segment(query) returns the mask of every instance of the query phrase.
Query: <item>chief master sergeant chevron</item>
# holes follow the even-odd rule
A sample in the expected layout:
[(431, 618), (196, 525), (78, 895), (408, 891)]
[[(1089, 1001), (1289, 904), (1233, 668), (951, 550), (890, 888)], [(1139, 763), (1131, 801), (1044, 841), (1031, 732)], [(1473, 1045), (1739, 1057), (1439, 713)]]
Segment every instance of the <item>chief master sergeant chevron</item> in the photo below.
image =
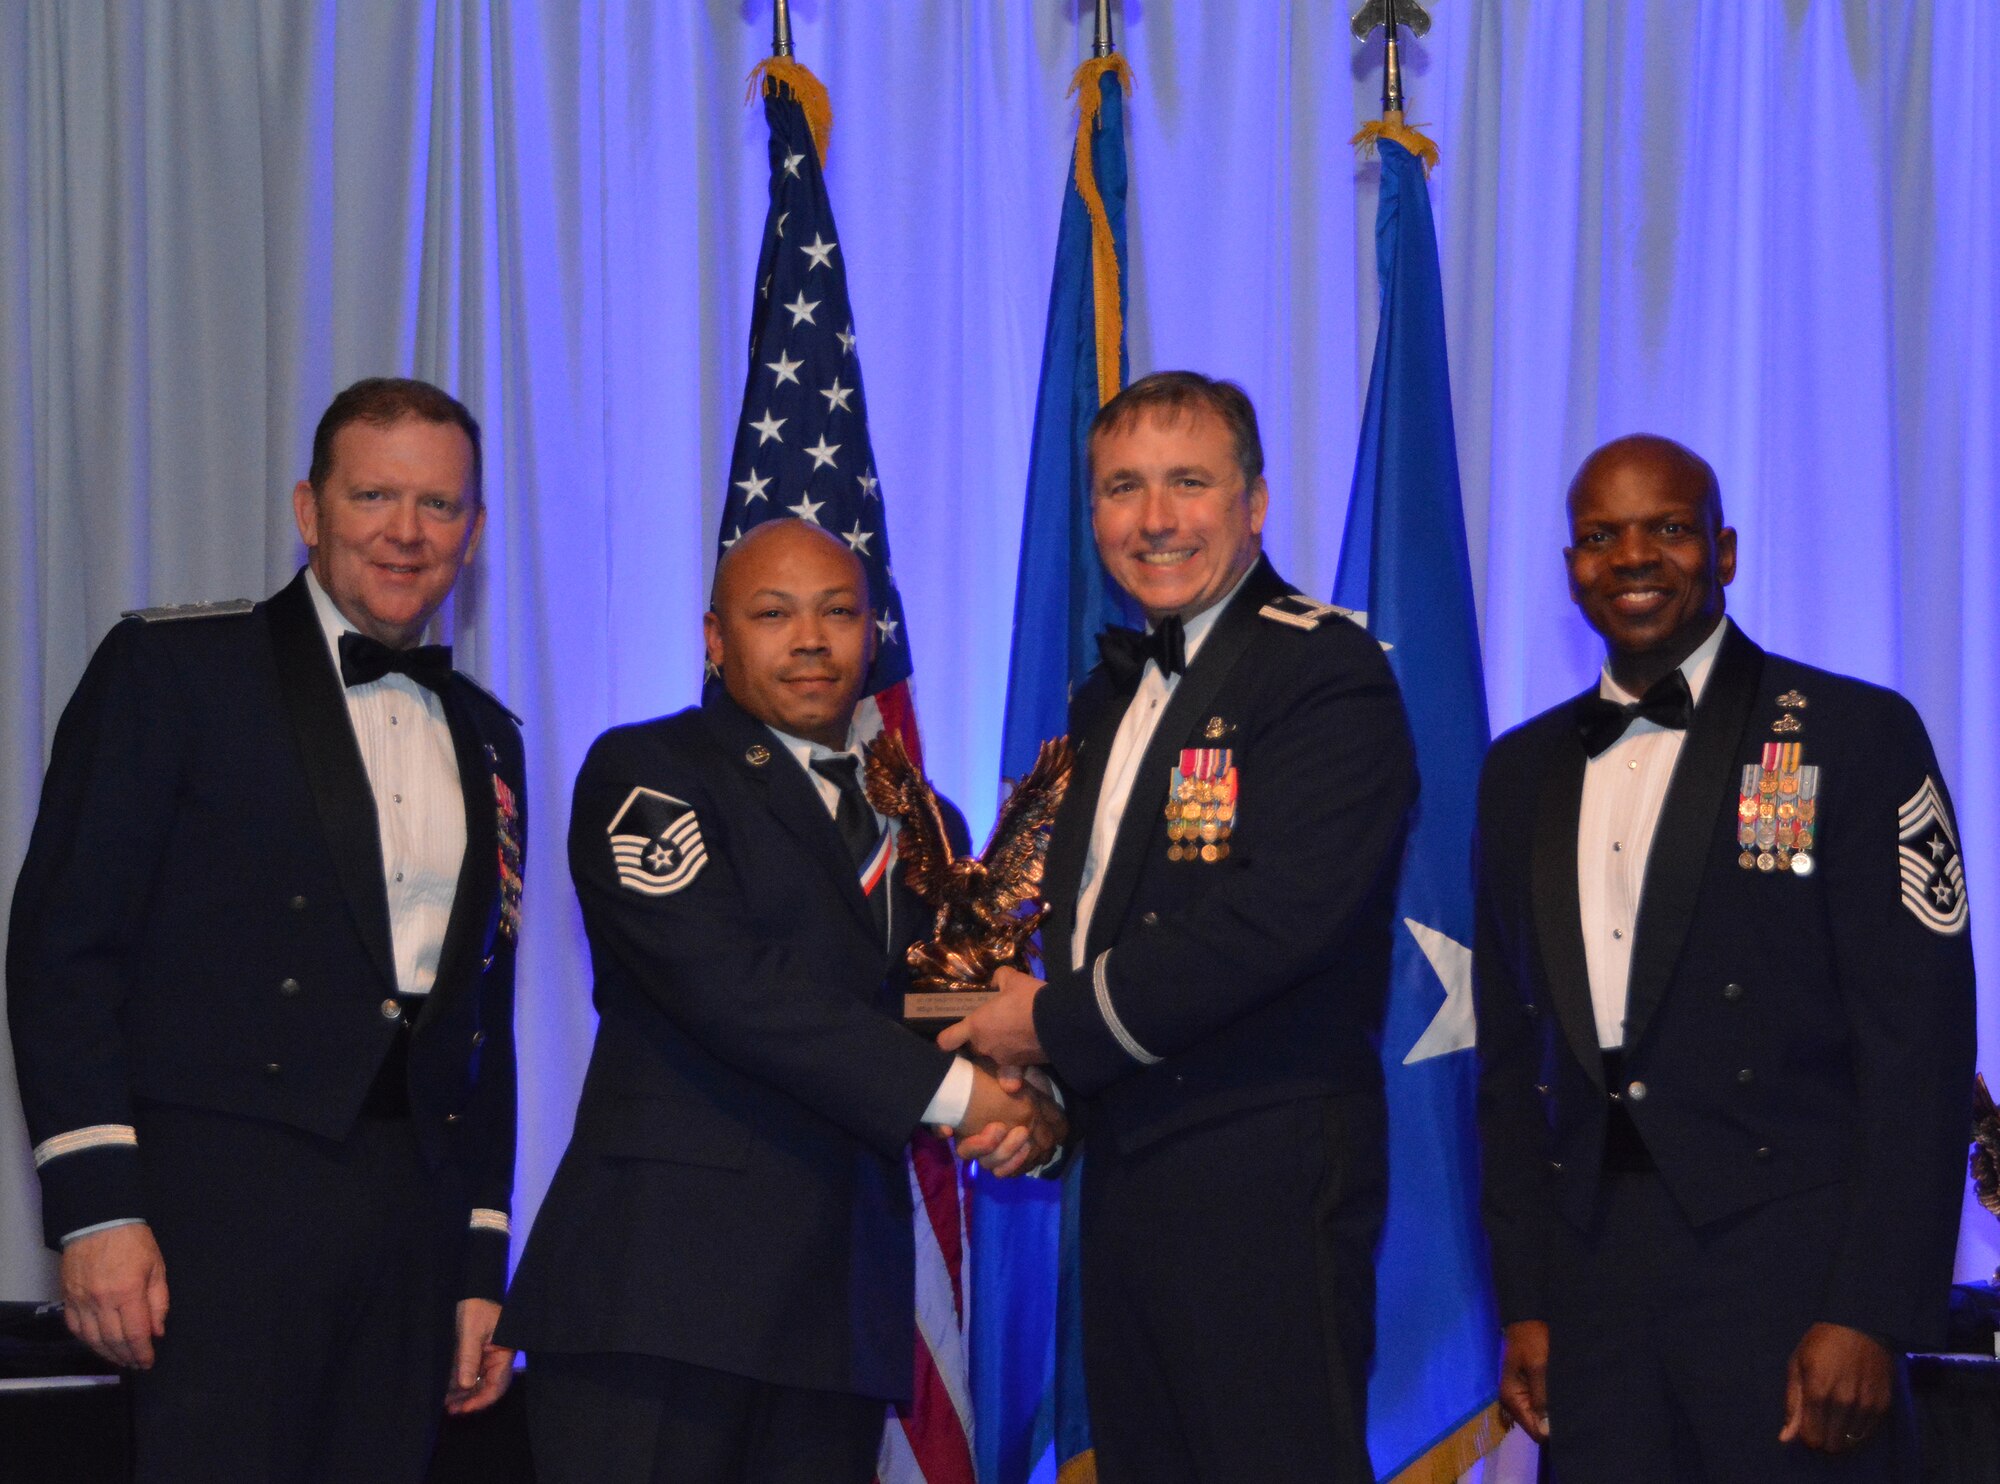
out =
[(62, 717), (11, 915), (6, 992), (19, 1081), (70, 1328), (103, 1356), (132, 1370), (139, 1480), (414, 1481), (423, 1476), (440, 1406), (473, 1411), (505, 1389), (511, 1359), (489, 1343), (505, 1278), (515, 1121), (512, 997), (525, 821), (521, 738), (506, 709), (451, 667), (449, 649), (417, 643), (475, 550), (484, 521), (477, 423), (460, 403), (425, 382), (373, 378), (348, 387), (324, 413), (292, 504), (310, 564), (270, 600), (131, 615), (104, 639)]
[(1069, 1090), (1082, 1128), (1081, 1270), (1085, 1371), (1099, 1476), (1107, 1484), (1371, 1482), (1363, 1421), (1373, 1334), (1373, 1252), (1386, 1202), (1385, 1110), (1372, 1036), (1386, 995), (1394, 882), (1416, 784), (1413, 750), (1396, 683), (1376, 641), (1332, 608), (1296, 594), (1260, 554), (1267, 495), (1254, 410), (1237, 386), (1178, 371), (1136, 381), (1100, 410), (1089, 435), (1092, 530), (1109, 574), (1145, 609), (1151, 633), (1115, 632), (1070, 710), (1077, 772), (1054, 829), (1047, 873), (1046, 984), (1003, 969), (999, 996), (945, 1035), (1009, 1065), (1050, 1062)]

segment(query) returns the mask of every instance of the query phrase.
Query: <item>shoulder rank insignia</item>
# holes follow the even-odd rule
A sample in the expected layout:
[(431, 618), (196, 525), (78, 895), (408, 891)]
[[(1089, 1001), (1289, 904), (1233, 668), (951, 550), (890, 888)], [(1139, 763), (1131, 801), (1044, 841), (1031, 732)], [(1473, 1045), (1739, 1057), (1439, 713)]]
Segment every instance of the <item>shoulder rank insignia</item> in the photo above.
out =
[(1962, 863), (1953, 823), (1935, 781), (1927, 775), (1919, 789), (1899, 809), (1898, 847), (1902, 902), (1917, 920), (1939, 935), (1954, 936), (1966, 930), (1968, 909)]
[(455, 675), (496, 706), (514, 723), (517, 728), (525, 725), (524, 720), (495, 695), (492, 691), (461, 670), (453, 670)]
[(1354, 619), (1365, 628), (1365, 617), (1329, 604), (1321, 603), (1297, 592), (1278, 597), (1259, 609), (1260, 616), (1293, 627), (1308, 631), (1316, 630), (1328, 615), (1337, 614)]
[(1169, 795), (1165, 810), (1169, 843), (1167, 854), (1170, 862), (1199, 861), (1212, 864), (1229, 858), (1240, 782), (1231, 749), (1182, 749), (1177, 767), (1172, 772)]
[(691, 883), (706, 864), (706, 852), (695, 811), (687, 802), (644, 787), (634, 787), (607, 828), (616, 874), (621, 885), (643, 895), (658, 897), (676, 893)]
[(193, 619), (248, 615), (257, 606), (252, 599), (234, 599), (165, 605), (125, 611), (120, 616), (124, 618), (136, 618), (147, 624)]

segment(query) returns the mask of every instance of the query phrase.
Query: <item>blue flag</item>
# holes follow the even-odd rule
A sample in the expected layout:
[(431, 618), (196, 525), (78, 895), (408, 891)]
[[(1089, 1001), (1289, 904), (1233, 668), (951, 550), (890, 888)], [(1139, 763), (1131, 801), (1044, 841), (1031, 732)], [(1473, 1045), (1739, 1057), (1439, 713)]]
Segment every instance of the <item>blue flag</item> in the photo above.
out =
[[(1017, 778), (1029, 771), (1041, 742), (1066, 732), (1068, 699), (1097, 661), (1095, 636), (1107, 624), (1131, 622), (1125, 600), (1101, 567), (1090, 528), (1086, 441), (1090, 420), (1127, 378), (1123, 325), (1126, 166), (1122, 116), (1124, 63), (1115, 57), (1084, 63), (1072, 85), (1081, 102), (1077, 144), (1064, 194), (1030, 458), (1001, 759), (1003, 776)], [(990, 1484), (1022, 1484), (1052, 1454), (1066, 1484), (1093, 1477), (1088, 1419), (1083, 1397), (1074, 1222), (1062, 1222), (1062, 1185), (1074, 1183), (1076, 1159), (1063, 1181), (974, 1181), (971, 1222), (979, 1254), (973, 1266), (972, 1374), (980, 1478)]]
[(1409, 711), (1422, 783), (1398, 896), (1391, 983), (1381, 1051), (1389, 1110), (1390, 1196), (1378, 1271), (1377, 1348), (1369, 1395), (1369, 1445), (1379, 1480), (1456, 1480), (1502, 1433), (1495, 1412), (1498, 1329), (1478, 1222), (1470, 855), (1478, 772), (1490, 736), (1454, 442), (1439, 265), (1425, 174), (1418, 157), (1391, 138), (1379, 139), (1382, 173), (1376, 236), (1381, 299), (1379, 325), (1333, 602), (1355, 612), (1385, 648)]

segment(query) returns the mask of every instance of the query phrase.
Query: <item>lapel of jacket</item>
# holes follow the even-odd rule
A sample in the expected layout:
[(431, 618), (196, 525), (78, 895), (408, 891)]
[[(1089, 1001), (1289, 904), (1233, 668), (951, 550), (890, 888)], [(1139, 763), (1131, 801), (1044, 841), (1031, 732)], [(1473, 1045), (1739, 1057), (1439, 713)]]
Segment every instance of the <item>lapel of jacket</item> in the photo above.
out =
[(1045, 970), (1050, 974), (1079, 967), (1071, 962), (1070, 944), (1073, 938), (1079, 887), (1110, 752), (1120, 722), (1135, 691), (1112, 686), (1107, 675), (1096, 692), (1097, 705), (1085, 718), (1073, 776), (1054, 821), (1043, 895), (1051, 908), (1041, 931)]
[(1581, 796), (1587, 757), (1572, 717), (1578, 704), (1596, 693), (1595, 687), (1573, 701), (1546, 758), (1534, 816), (1530, 872), (1532, 907), (1541, 964), (1546, 975), (1551, 1006), (1578, 1061), (1600, 1087), (1603, 1083), (1603, 1068), (1589, 983), (1578, 892), (1577, 849)]
[(1155, 726), (1134, 778), (1105, 870), (1104, 884), (1094, 905), (1084, 956), (1088, 964), (1114, 939), (1140, 875), (1149, 845), (1165, 830), (1164, 810), (1170, 769), (1193, 722), (1203, 712), (1256, 635), (1259, 608), (1274, 597), (1292, 591), (1262, 556), (1204, 640), (1196, 657), (1181, 676)]
[(278, 687), (298, 745), (305, 778), (314, 799), (333, 864), (357, 930), (386, 987), (396, 987), (376, 805), (345, 704), (344, 693), (302, 572), (264, 605), (275, 652)]
[[(718, 682), (710, 682), (704, 692), (701, 710), (717, 743), (738, 773), (752, 783), (773, 815), (799, 842), (835, 883), (849, 909), (865, 927), (871, 939), (877, 936), (876, 926), (847, 847), (814, 784), (770, 729), (744, 712)], [(750, 760), (761, 754), (763, 762)]]
[(1763, 668), (1763, 651), (1732, 626), (1719, 649), (1678, 758), (1653, 837), (1642, 889), (1628, 984), (1625, 1043), (1628, 1049), (1637, 1044), (1668, 986), (1692, 920), (1701, 883), (1710, 862), (1724, 804), (1729, 805), (1728, 822), (1733, 833), (1736, 820), (1733, 806), (1738, 794), (1734, 773), (1745, 728), (1754, 706)]
[(489, 754), (470, 705), (455, 681), (443, 700), (456, 758), (465, 818), (465, 848), (433, 987), (418, 1024), (431, 1017), (437, 1001), (463, 984), (477, 982), (495, 925), (499, 883), (499, 831), (494, 779), (498, 767), (497, 758)]

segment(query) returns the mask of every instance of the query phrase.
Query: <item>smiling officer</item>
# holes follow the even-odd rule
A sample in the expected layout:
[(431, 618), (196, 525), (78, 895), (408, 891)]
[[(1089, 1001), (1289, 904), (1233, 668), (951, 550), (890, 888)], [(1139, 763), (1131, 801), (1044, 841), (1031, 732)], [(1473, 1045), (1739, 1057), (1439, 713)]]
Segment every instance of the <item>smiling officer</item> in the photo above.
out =
[(1632, 435), (1588, 457), (1568, 492), (1570, 592), (1609, 656), (1597, 686), (1495, 741), (1481, 776), (1475, 965), (1485, 1212), (1505, 1333), (1502, 1403), (1548, 1447), (1555, 1481), (1672, 1482), (1911, 1478), (1901, 1351), (1941, 1339), (1959, 1212), (1973, 1067), (1973, 974), (1959, 837), (1942, 777), (1918, 714), (1897, 694), (1763, 652), (1723, 615), (1738, 552), (1709, 464), (1669, 439)]
[(505, 1279), (515, 1131), (512, 995), (525, 823), (521, 740), (512, 715), (420, 639), (475, 551), (484, 522), (477, 423), (457, 400), (420, 381), (370, 378), (343, 390), (323, 415), (292, 504), (309, 566), (270, 600), (145, 610), (115, 627), (99, 648), (61, 720), (11, 919), (7, 972), (12, 1042), (70, 1329), (133, 1376), (139, 1480), (397, 1481), (422, 1478), (441, 1402), (460, 1412), (488, 1405), (508, 1384), (510, 1359), (489, 1344)]

